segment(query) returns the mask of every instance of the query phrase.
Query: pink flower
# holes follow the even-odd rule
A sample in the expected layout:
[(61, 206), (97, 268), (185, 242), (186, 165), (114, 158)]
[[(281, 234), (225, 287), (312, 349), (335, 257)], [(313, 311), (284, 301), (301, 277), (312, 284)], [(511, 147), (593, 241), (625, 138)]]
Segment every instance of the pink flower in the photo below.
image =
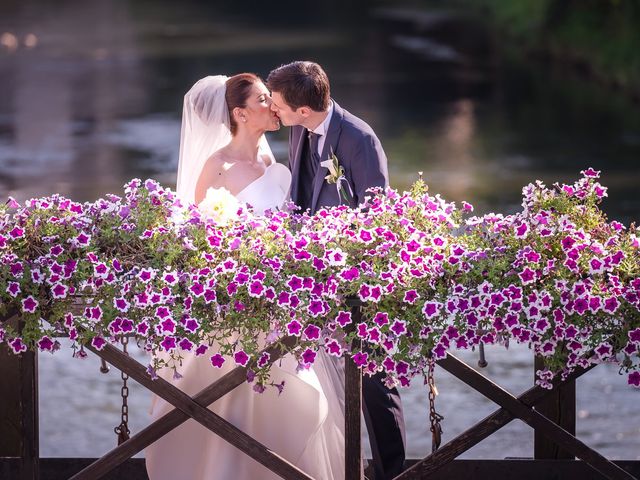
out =
[(335, 320), (340, 326), (344, 328), (348, 324), (352, 323), (352, 317), (350, 312), (344, 311), (340, 311), (336, 317)]
[(389, 322), (389, 317), (387, 313), (385, 312), (377, 312), (372, 321), (381, 327), (388, 324)]
[(316, 271), (320, 272), (324, 271), (327, 267), (326, 263), (321, 259), (317, 257), (313, 257), (312, 264), (312, 265)]
[(28, 313), (34, 313), (38, 307), (39, 305), (38, 301), (32, 296), (30, 294), (25, 300), (24, 298), (21, 302), (22, 306), (22, 311)]
[(390, 329), (392, 331), (398, 336), (400, 336), (406, 333), (407, 331), (406, 326), (406, 322), (401, 320), (395, 320)]
[(424, 305), (422, 311), (427, 319), (431, 319), (439, 315), (440, 311), (442, 307), (442, 304), (438, 302), (428, 301)]
[(114, 307), (121, 312), (127, 312), (129, 309), (130, 305), (128, 301), (124, 298), (122, 297), (117, 297), (119, 298), (114, 298), (113, 303), (114, 303)]
[(53, 352), (54, 348), (54, 343), (48, 336), (44, 336), (37, 342), (38, 348), (42, 351), (48, 351)]
[(368, 363), (368, 353), (364, 352), (358, 352), (352, 356), (352, 358), (354, 362), (357, 367), (362, 367)]
[(234, 359), (236, 363), (237, 364), (241, 366), (246, 366), (249, 360), (249, 356), (242, 350), (240, 350), (234, 354)]
[(267, 352), (263, 352), (259, 359), (257, 363), (258, 367), (263, 367), (268, 364), (270, 358), (270, 354)]
[(15, 240), (16, 239), (24, 237), (25, 232), (24, 229), (22, 229), (18, 227), (14, 227), (9, 233), (10, 237)]
[(255, 298), (260, 298), (263, 294), (265, 290), (265, 288), (261, 281), (256, 280), (251, 283), (249, 287), (249, 295)]
[(320, 335), (320, 328), (315, 325), (311, 324), (310, 324), (304, 329), (303, 333), (305, 338), (309, 340), (315, 340), (319, 339)]
[(223, 365), (225, 361), (225, 359), (221, 354), (217, 353), (216, 354), (210, 357), (210, 361), (213, 367), (218, 368), (222, 368)]
[(312, 300), (309, 304), (307, 310), (311, 316), (315, 318), (324, 313), (325, 311), (325, 305), (323, 301), (317, 300)]
[(315, 360), (317, 354), (318, 353), (313, 350), (309, 348), (308, 348), (303, 352), (302, 357), (305, 366), (309, 366), (313, 364)]
[(302, 280), (303, 279), (295, 275), (292, 275), (287, 283), (287, 284), (291, 290), (295, 292), (296, 291), (301, 289), (303, 285)]
[(176, 323), (170, 318), (166, 319), (160, 323), (160, 331), (162, 334), (171, 333), (171, 334), (175, 333), (176, 329)]
[(404, 300), (404, 302), (411, 304), (414, 304), (416, 300), (420, 297), (416, 290), (410, 290), (405, 293)]
[(586, 170), (584, 170), (580, 172), (584, 177), (589, 178), (599, 178), (601, 173), (601, 171), (597, 171), (590, 167)]
[(328, 354), (333, 356), (340, 357), (342, 354), (342, 348), (338, 342), (333, 339), (331, 340), (325, 344), (325, 350)]
[(628, 332), (628, 336), (630, 341), (636, 343), (639, 347), (640, 345), (640, 327), (635, 329)]
[(21, 293), (21, 291), (20, 284), (16, 282), (8, 282), (8, 285), (6, 290), (13, 298), (17, 297), (17, 295)]
[(197, 297), (201, 297), (203, 295), (204, 291), (204, 287), (201, 283), (195, 282), (189, 289), (189, 290), (193, 295)]
[(168, 352), (176, 348), (176, 338), (172, 336), (167, 336), (160, 342), (160, 346), (166, 351)]
[(610, 313), (615, 313), (617, 310), (619, 306), (619, 301), (614, 297), (610, 297), (606, 299), (605, 298), (604, 306), (604, 310)]
[(526, 267), (523, 271), (518, 274), (522, 282), (522, 283), (526, 285), (534, 282), (535, 280), (535, 271), (534, 271), (528, 267)]
[(97, 336), (92, 339), (91, 344), (96, 350), (101, 351), (107, 343), (105, 339), (99, 336)]
[(286, 325), (287, 330), (289, 335), (300, 336), (302, 325), (298, 321), (294, 319)]
[(636, 371), (634, 371), (628, 375), (628, 384), (633, 386), (637, 388), (640, 388), (640, 372)]
[(27, 351), (27, 347), (24, 343), (21, 338), (17, 337), (15, 338), (9, 342), (9, 345), (15, 355), (16, 354), (22, 353)]
[(348, 281), (352, 281), (358, 278), (359, 276), (359, 272), (358, 268), (354, 267), (348, 269), (346, 269), (342, 271), (339, 275), (343, 280)]
[(527, 224), (523, 222), (516, 227), (516, 235), (515, 233), (516, 238), (520, 238), (521, 239), (526, 238), (526, 237), (528, 233), (529, 229)]
[(600, 359), (605, 360), (612, 356), (613, 348), (610, 344), (605, 343), (601, 343), (595, 350), (596, 353)]
[(361, 300), (363, 301), (367, 301), (370, 297), (371, 293), (371, 289), (369, 285), (365, 284), (362, 284), (360, 288), (358, 294)]

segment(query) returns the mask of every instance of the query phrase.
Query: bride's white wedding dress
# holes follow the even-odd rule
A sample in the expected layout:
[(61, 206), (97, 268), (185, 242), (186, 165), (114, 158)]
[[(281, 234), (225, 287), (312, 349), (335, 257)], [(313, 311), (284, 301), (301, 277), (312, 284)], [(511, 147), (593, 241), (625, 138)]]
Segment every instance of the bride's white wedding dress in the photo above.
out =
[[(272, 380), (277, 383), (284, 381), (286, 386), (280, 396), (275, 387), (270, 387), (262, 394), (254, 393), (250, 384), (244, 383), (211, 405), (210, 409), (316, 479), (328, 480), (344, 478), (344, 394), (341, 368), (335, 360), (320, 352), (312, 369), (297, 371), (297, 362), (292, 355), (287, 355), (273, 366), (271, 372)], [(281, 478), (192, 419), (149, 446), (145, 451), (147, 470), (151, 480), (264, 480)], [(255, 213), (262, 214), (266, 209), (281, 206), (288, 193), (291, 176), (287, 168), (274, 162), (266, 170), (264, 174), (235, 195), (240, 201), (253, 206)], [(181, 369), (182, 378), (174, 381), (171, 369), (163, 369), (160, 375), (188, 394), (193, 395), (218, 379), (236, 366), (229, 358), (220, 370), (211, 366), (208, 355), (197, 357), (187, 354)], [(169, 412), (174, 407), (156, 396), (153, 403), (151, 414), (154, 420)]]

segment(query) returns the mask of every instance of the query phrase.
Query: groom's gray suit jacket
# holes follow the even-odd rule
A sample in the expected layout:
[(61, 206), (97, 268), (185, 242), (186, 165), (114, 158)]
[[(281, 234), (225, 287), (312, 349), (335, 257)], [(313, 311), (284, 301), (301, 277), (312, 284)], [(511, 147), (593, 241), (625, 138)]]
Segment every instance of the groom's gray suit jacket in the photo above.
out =
[[(349, 199), (352, 207), (363, 203), (367, 188), (379, 186), (384, 187), (388, 186), (387, 159), (379, 140), (369, 125), (342, 108), (334, 100), (334, 108), (320, 157), (320, 162), (327, 160), (333, 151), (344, 169), (346, 180), (350, 184), (353, 197)], [(312, 186), (300, 185), (300, 169), (302, 152), (307, 128), (300, 126), (295, 126), (290, 129), (289, 146), (290, 168), (292, 172), (291, 199), (295, 201), (298, 197), (299, 189), (312, 187), (313, 191), (311, 205), (311, 213), (315, 213), (320, 207), (338, 206), (341, 202), (335, 184), (330, 184), (324, 179), (328, 174), (328, 168), (319, 166)], [(344, 189), (350, 197), (349, 188), (344, 184)]]
[[(350, 201), (352, 207), (363, 203), (368, 187), (388, 187), (387, 159), (379, 140), (369, 125), (342, 108), (334, 100), (334, 108), (320, 158), (321, 162), (327, 159), (334, 152), (345, 171), (345, 176), (354, 194)], [(381, 374), (372, 377), (363, 376), (363, 411), (371, 445), (376, 480), (384, 480), (394, 478), (402, 471), (405, 457), (406, 441), (402, 408), (399, 394), (396, 388), (389, 389), (382, 382)], [(302, 157), (307, 129), (301, 126), (295, 126), (291, 128), (289, 140), (289, 156), (292, 175), (291, 200), (296, 201), (300, 189), (313, 188), (310, 209), (313, 215), (320, 207), (341, 205), (341, 202), (335, 184), (328, 184), (325, 178), (328, 173), (328, 168), (319, 166), (312, 186), (300, 184), (301, 162), (309, 160)], [(350, 190), (345, 186), (348, 195)]]

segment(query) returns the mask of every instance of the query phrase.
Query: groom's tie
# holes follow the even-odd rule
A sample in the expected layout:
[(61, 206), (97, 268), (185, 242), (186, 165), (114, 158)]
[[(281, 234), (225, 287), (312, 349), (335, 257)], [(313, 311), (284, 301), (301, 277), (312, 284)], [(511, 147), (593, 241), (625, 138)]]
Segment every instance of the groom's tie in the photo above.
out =
[(318, 151), (318, 142), (320, 135), (313, 132), (309, 131), (308, 136), (309, 140), (310, 158), (310, 167), (311, 177), (314, 179), (318, 169), (320, 161), (320, 157)]

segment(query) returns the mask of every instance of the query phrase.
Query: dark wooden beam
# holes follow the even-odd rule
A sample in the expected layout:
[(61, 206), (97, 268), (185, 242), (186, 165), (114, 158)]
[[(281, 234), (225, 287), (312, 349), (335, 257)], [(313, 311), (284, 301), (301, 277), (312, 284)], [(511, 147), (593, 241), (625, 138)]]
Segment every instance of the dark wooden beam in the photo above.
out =
[[(21, 457), (23, 437), (22, 416), (21, 374), (23, 362), (22, 357), (13, 353), (7, 344), (3, 342), (0, 346), (0, 387), (0, 438), (0, 457)], [(18, 318), (4, 319), (14, 328), (18, 329)]]
[[(440, 471), (428, 477), (422, 477), (431, 480), (488, 479), (511, 480), (565, 480), (569, 479), (590, 480), (601, 480), (602, 476), (583, 462), (572, 460), (544, 460), (522, 459), (484, 460), (465, 459), (453, 461)], [(41, 462), (41, 475), (44, 480), (66, 480), (82, 469), (96, 460), (92, 458), (43, 458)], [(100, 479), (104, 480), (148, 480), (143, 458), (133, 458)], [(0, 479), (19, 479), (19, 458), (0, 458)], [(614, 463), (636, 477), (640, 477), (640, 461), (615, 461)], [(417, 460), (407, 460), (407, 464), (412, 465)]]
[[(362, 373), (351, 358), (347, 355), (345, 359), (345, 480), (361, 480), (363, 476), (361, 429), (362, 391)], [(361, 314), (359, 306), (353, 306), (352, 311), (353, 326), (361, 321)], [(362, 346), (362, 342), (354, 339), (354, 346), (359, 350)]]
[[(173, 385), (161, 378), (152, 380), (146, 371), (145, 367), (108, 343), (100, 352), (91, 347), (87, 347), (93, 352), (117, 368), (126, 373), (133, 379), (180, 410), (185, 418), (178, 418), (177, 426), (188, 419), (192, 418), (280, 476), (286, 479), (296, 479), (313, 480), (308, 475), (213, 412), (205, 407), (210, 403), (202, 403), (189, 396)], [(71, 478), (75, 480), (87, 480), (99, 478), (96, 472), (100, 469), (108, 471), (121, 463), (122, 458), (118, 457), (119, 463), (115, 462), (116, 458), (110, 456), (108, 464), (103, 461), (96, 467), (97, 462)], [(234, 369), (231, 373), (239, 372), (236, 377), (242, 372), (242, 381), (246, 381), (246, 369)], [(171, 412), (152, 424), (166, 423)], [(287, 344), (291, 346), (295, 339), (288, 339)], [(163, 434), (161, 434), (152, 439), (150, 444)], [(236, 387), (231, 387), (219, 396), (229, 391)], [(223, 388), (217, 388), (215, 392), (219, 393)], [(273, 347), (271, 351), (276, 351), (278, 347)], [(176, 423), (175, 414), (172, 423)], [(147, 433), (146, 441), (151, 437)], [(137, 441), (137, 447), (143, 442)], [(128, 444), (133, 438), (123, 444)], [(271, 360), (275, 361), (273, 355)], [(218, 385), (219, 381), (214, 384)]]
[(447, 357), (438, 361), (438, 365), (448, 371), (483, 395), (509, 411), (515, 416), (535, 429), (540, 431), (557, 444), (585, 462), (601, 473), (607, 478), (613, 480), (636, 480), (632, 476), (622, 469), (538, 412), (523, 403), (511, 394), (452, 355), (447, 353)]
[[(456, 458), (476, 445), (512, 421), (516, 417), (505, 408), (500, 408), (441, 447), (437, 451), (414, 463), (404, 472), (394, 480), (403, 480), (429, 478)], [(534, 386), (517, 398), (527, 406), (534, 406), (553, 392), (538, 386)], [(574, 382), (578, 378), (595, 367), (597, 365), (591, 365), (587, 368), (577, 368), (563, 381), (557, 376), (553, 382), (555, 389), (567, 382)]]
[[(536, 410), (574, 436), (576, 433), (576, 385), (574, 381), (564, 383), (560, 386), (552, 390), (550, 395), (548, 395), (541, 401), (534, 406)], [(547, 437), (537, 430), (534, 433), (534, 459), (575, 459), (573, 454), (561, 448), (554, 442), (550, 441)], [(540, 356), (536, 356), (534, 362), (534, 382), (535, 380), (535, 371), (544, 369), (544, 364), (543, 360)]]

